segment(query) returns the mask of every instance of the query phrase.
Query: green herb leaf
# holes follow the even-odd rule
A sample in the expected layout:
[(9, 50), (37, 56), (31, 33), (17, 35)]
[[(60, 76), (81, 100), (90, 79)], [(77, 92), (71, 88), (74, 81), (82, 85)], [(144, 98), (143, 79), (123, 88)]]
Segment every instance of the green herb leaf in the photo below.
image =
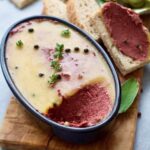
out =
[(56, 58), (61, 59), (63, 56), (61, 52), (57, 52), (54, 54), (54, 58)]
[(16, 46), (20, 48), (23, 47), (23, 42), (20, 40), (16, 42)]
[(55, 48), (55, 52), (54, 57), (59, 59), (63, 57), (63, 54), (62, 56), (63, 52), (64, 46), (63, 44), (59, 44), (57, 43)]
[(129, 79), (123, 83), (121, 88), (122, 92), (121, 97), (121, 103), (119, 111), (119, 113), (123, 113), (127, 111), (130, 106), (131, 106), (134, 101), (136, 96), (137, 96), (139, 88), (139, 84), (137, 80), (135, 78), (131, 78)]
[(63, 30), (61, 33), (61, 36), (66, 37), (67, 37), (67, 38), (71, 36), (71, 33), (69, 29), (65, 29), (67, 30)]
[(55, 71), (61, 71), (62, 68), (61, 67), (59, 62), (57, 61), (53, 61), (51, 62), (51, 66), (54, 70), (55, 68)]
[(55, 84), (59, 78), (58, 79), (59, 75), (54, 73), (49, 77), (48, 83), (51, 84)]
[(62, 52), (64, 48), (64, 45), (62, 44), (57, 43), (56, 46), (55, 50), (59, 52)]
[(104, 4), (105, 2), (105, 0), (97, 0), (97, 2), (99, 5), (100, 6)]

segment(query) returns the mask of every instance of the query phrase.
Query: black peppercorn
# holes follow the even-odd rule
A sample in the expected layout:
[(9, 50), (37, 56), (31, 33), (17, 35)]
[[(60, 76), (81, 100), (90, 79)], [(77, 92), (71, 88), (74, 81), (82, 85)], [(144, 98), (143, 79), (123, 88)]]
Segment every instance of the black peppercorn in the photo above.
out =
[(71, 49), (67, 48), (69, 49), (65, 49), (66, 54), (67, 53), (71, 52)]
[(84, 49), (84, 53), (89, 53), (89, 49)]
[(29, 31), (27, 32), (33, 33), (35, 31), (33, 30), (35, 29), (31, 28), (27, 30)]
[(61, 80), (61, 75), (59, 73), (57, 76), (58, 81), (59, 80)]
[(45, 75), (43, 73), (39, 73), (39, 77), (43, 77)]
[(39, 45), (34, 45), (34, 49), (37, 49), (35, 50), (39, 49)]
[(79, 47), (75, 47), (74, 50), (76, 52), (78, 52), (80, 50)]

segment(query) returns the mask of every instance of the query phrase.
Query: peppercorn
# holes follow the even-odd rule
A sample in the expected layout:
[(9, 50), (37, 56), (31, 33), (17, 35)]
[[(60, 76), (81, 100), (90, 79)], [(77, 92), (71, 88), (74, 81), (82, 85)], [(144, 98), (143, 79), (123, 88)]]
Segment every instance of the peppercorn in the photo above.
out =
[(39, 77), (43, 77), (45, 75), (43, 73), (39, 73)]
[(71, 49), (67, 48), (69, 49), (65, 49), (66, 54), (67, 53), (71, 52)]
[(59, 80), (61, 80), (61, 75), (59, 73), (57, 76), (58, 81)]
[(80, 50), (79, 47), (75, 47), (74, 50), (76, 52), (78, 52)]
[(84, 49), (84, 53), (89, 53), (89, 49)]
[(39, 49), (39, 45), (34, 45), (34, 49), (38, 50)]
[(33, 30), (35, 29), (31, 28), (27, 30), (29, 31), (27, 32), (33, 33), (35, 31)]

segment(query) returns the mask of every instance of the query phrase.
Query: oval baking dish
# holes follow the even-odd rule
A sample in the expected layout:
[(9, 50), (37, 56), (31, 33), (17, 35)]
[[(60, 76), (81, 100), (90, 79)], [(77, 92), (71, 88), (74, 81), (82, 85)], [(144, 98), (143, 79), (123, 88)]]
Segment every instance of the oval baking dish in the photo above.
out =
[[(100, 132), (106, 129), (107, 129), (107, 127), (112, 121), (117, 116), (120, 104), (120, 98), (121, 92), (119, 79), (116, 72), (115, 68), (111, 60), (107, 54), (104, 50), (95, 40), (82, 30), (74, 25), (66, 21), (59, 18), (48, 16), (34, 16), (22, 20), (16, 23), (10, 27), (4, 36), (2, 40), (1, 47), (1, 65), (3, 73), (8, 84), (13, 93), (22, 105), (24, 105), (26, 109), (30, 111), (35, 116), (45, 122), (53, 128), (55, 134), (61, 138), (66, 140), (69, 141), (79, 143), (83, 143), (87, 142), (92, 141), (101, 134)], [(37, 110), (36, 108), (31, 105), (27, 98), (24, 97), (24, 96), (17, 86), (13, 80), (8, 67), (6, 57), (6, 47), (10, 32), (16, 27), (21, 24), (24, 23), (29, 22), (36, 19), (44, 19), (60, 23), (66, 26), (72, 30), (73, 30), (88, 40), (99, 52), (102, 56), (106, 62), (111, 72), (114, 81), (115, 93), (115, 98), (114, 103), (112, 107), (112, 109), (108, 116), (103, 120), (92, 126), (82, 127), (82, 128), (67, 126), (64, 125), (56, 122), (47, 117), (38, 111)]]

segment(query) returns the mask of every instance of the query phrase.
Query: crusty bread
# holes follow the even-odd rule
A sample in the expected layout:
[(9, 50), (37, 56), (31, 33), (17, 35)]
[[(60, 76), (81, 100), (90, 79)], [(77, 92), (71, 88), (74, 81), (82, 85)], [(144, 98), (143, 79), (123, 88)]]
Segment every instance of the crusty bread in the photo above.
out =
[(92, 16), (93, 15), (95, 11), (99, 9), (99, 6), (96, 0), (68, 0), (67, 5), (67, 12), (69, 20), (70, 21), (76, 25), (83, 29), (90, 34), (93, 38), (97, 40), (99, 39), (99, 35), (98, 32), (95, 32), (95, 27), (94, 29), (93, 23), (92, 25), (89, 21)]
[(67, 0), (43, 0), (44, 7), (43, 12), (44, 15), (47, 15), (54, 16), (62, 18), (66, 20), (68, 20), (66, 9), (66, 3), (65, 5), (66, 1)]
[[(91, 18), (90, 22), (94, 25), (98, 32), (100, 32), (100, 35), (103, 42), (114, 61), (116, 65), (119, 69), (122, 74), (125, 75), (141, 67), (142, 67), (149, 62), (150, 62), (150, 47), (149, 45), (149, 50), (147, 59), (143, 61), (135, 60), (127, 56), (120, 52), (120, 50), (115, 46), (111, 37), (103, 21), (102, 10), (103, 9), (99, 10), (98, 11), (93, 18)], [(150, 40), (150, 34), (148, 30), (143, 25), (144, 31), (146, 32), (149, 42)]]
[(12, 1), (18, 8), (22, 8), (30, 4), (35, 1), (37, 0), (9, 0)]

